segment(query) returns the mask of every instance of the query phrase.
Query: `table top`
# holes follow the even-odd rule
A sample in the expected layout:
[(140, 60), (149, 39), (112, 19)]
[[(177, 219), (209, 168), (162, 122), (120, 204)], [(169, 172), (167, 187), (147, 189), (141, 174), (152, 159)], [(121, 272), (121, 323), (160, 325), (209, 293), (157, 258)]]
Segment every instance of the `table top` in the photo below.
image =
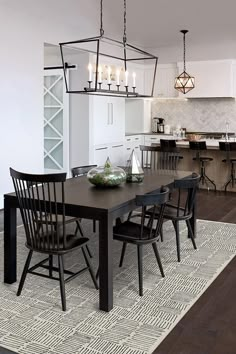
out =
[(99, 188), (94, 186), (88, 181), (86, 176), (82, 177), (68, 179), (65, 184), (65, 203), (67, 204), (81, 206), (96, 209), (111, 211), (135, 199), (135, 196), (139, 194), (144, 194), (153, 192), (163, 185), (166, 186), (172, 184), (175, 179), (180, 179), (189, 176), (192, 172), (188, 171), (159, 170), (155, 171), (145, 171), (144, 181), (141, 183), (124, 183), (119, 186), (112, 188)]

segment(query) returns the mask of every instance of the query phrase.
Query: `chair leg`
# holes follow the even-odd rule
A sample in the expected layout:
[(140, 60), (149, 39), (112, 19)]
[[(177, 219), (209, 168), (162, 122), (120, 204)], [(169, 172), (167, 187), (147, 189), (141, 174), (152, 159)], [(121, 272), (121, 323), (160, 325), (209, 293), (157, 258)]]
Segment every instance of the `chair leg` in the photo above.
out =
[(152, 244), (152, 245), (156, 258), (158, 264), (162, 277), (165, 277), (161, 261), (157, 246), (157, 243), (155, 242), (153, 243)]
[(19, 286), (17, 292), (17, 296), (20, 296), (21, 292), (23, 288), (26, 277), (28, 271), (32, 256), (33, 252), (34, 251), (30, 250), (27, 257), (24, 267), (20, 281)]
[[(93, 231), (95, 234), (96, 230), (96, 221), (94, 218), (93, 223)], [(89, 252), (88, 251), (88, 253), (89, 253)], [(91, 259), (91, 256), (90, 257)]]
[(53, 269), (52, 271), (53, 263), (53, 255), (49, 255), (49, 276), (52, 277), (53, 275)]
[(179, 222), (177, 221), (173, 221), (174, 226), (176, 235), (176, 239), (177, 253), (177, 257), (179, 263), (180, 261), (180, 245), (179, 230)]
[[(84, 237), (84, 234), (80, 221), (76, 220), (77, 227), (76, 228), (75, 234), (76, 236), (79, 230), (81, 237)], [(88, 252), (90, 258), (92, 258), (93, 257), (91, 252), (90, 251), (89, 247), (88, 246), (87, 244), (86, 247), (86, 248)], [(92, 221), (95, 222), (95, 220)]]
[(85, 261), (90, 273), (92, 279), (95, 287), (98, 291), (99, 286), (98, 288), (98, 284), (96, 278), (96, 277), (93, 271), (89, 258), (87, 257), (86, 250), (84, 247), (81, 247), (82, 251)]
[(127, 243), (125, 242), (123, 242), (122, 250), (120, 260), (119, 267), (122, 267), (125, 253), (127, 245)]
[(99, 266), (96, 273), (96, 281), (99, 277)]
[(142, 296), (143, 296), (143, 250), (141, 245), (139, 245), (137, 246), (138, 262), (138, 268), (139, 284), (139, 295)]
[(61, 296), (62, 308), (63, 311), (66, 311), (66, 301), (65, 288), (64, 271), (63, 257), (62, 255), (58, 255), (58, 261), (59, 271), (60, 289)]
[(160, 233), (160, 237), (162, 243), (163, 241), (163, 226), (161, 226)]
[(194, 249), (198, 249), (197, 248), (194, 237), (192, 229), (190, 222), (190, 220), (186, 220), (187, 228), (188, 226), (189, 235), (193, 244), (194, 248)]

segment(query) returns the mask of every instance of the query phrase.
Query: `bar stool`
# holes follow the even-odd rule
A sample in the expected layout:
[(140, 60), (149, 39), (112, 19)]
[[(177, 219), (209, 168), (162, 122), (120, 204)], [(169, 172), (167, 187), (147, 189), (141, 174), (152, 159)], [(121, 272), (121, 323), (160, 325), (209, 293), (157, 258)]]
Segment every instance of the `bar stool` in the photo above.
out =
[(165, 139), (160, 139), (160, 151), (159, 168), (162, 169), (172, 170), (176, 170), (180, 159), (183, 159), (183, 156), (180, 155), (180, 152), (176, 145), (176, 141), (172, 139), (169, 140)]
[(226, 152), (226, 158), (222, 160), (222, 162), (230, 164), (231, 168), (230, 179), (225, 183), (224, 187), (225, 193), (227, 190), (227, 188), (231, 181), (232, 185), (232, 189), (234, 186), (235, 178), (235, 174), (236, 156), (235, 158), (231, 158), (230, 153), (232, 151), (236, 151), (236, 142), (219, 142), (219, 149)]
[(204, 156), (200, 156), (200, 152), (203, 151), (207, 150), (206, 142), (204, 141), (189, 141), (189, 148), (196, 151), (196, 157), (193, 158), (194, 161), (199, 161), (200, 165), (200, 183), (201, 181), (203, 186), (205, 183), (209, 182), (213, 185), (215, 192), (216, 190), (216, 186), (213, 180), (212, 180), (206, 175), (205, 170), (205, 163), (207, 163), (213, 161), (213, 158), (211, 157)]

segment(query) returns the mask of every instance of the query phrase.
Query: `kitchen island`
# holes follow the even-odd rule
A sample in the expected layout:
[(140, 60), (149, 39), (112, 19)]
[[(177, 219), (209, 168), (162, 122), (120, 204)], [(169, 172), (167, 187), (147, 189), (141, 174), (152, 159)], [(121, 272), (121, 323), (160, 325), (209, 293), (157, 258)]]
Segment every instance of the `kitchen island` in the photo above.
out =
[[(207, 150), (201, 151), (200, 155), (205, 157), (209, 157), (213, 158), (213, 161), (207, 162), (205, 163), (206, 171), (207, 176), (212, 180), (213, 180), (216, 185), (217, 190), (223, 190), (225, 183), (229, 180), (230, 176), (230, 164), (227, 162), (223, 162), (222, 160), (226, 159), (226, 152), (219, 149), (219, 141), (226, 141), (222, 139), (202, 139), (199, 141), (206, 141)], [(180, 140), (175, 142), (178, 148), (179, 148), (180, 154), (184, 158), (179, 161), (178, 169), (183, 170), (191, 170), (196, 172), (200, 172), (200, 164), (192, 159), (196, 156), (196, 151), (189, 149), (189, 141), (182, 141)], [(209, 182), (209, 185), (200, 185), (200, 188), (204, 188), (208, 189), (208, 186), (211, 190), (212, 186)], [(236, 191), (230, 184), (227, 188), (228, 191)], [(236, 158), (236, 151), (232, 153), (232, 157)], [(234, 142), (234, 139), (229, 139), (230, 142)]]
[[(226, 153), (219, 150), (219, 141), (225, 141), (225, 139), (205, 139), (203, 138), (199, 141), (206, 141), (207, 150), (201, 152), (201, 156), (207, 156), (213, 158), (213, 161), (209, 162), (205, 164), (206, 168), (206, 173), (214, 182), (216, 184), (217, 190), (224, 190), (225, 183), (229, 180), (230, 176), (230, 165), (227, 163), (221, 161), (226, 158)], [(180, 151), (180, 155), (184, 157), (179, 161), (178, 170), (191, 170), (195, 172), (200, 172), (200, 167), (197, 161), (192, 161), (196, 154), (196, 151), (190, 150), (189, 147), (189, 143), (187, 140), (175, 139), (177, 146)], [(144, 133), (138, 134), (126, 133), (126, 139), (127, 141), (131, 139), (136, 140), (136, 144), (133, 146), (132, 145), (127, 148), (131, 151), (134, 147), (137, 154), (140, 146), (138, 145), (149, 145), (154, 144), (159, 145), (161, 139), (174, 139), (173, 135), (162, 134), (148, 133)], [(232, 136), (235, 134), (229, 133), (230, 137), (229, 141), (232, 142), (236, 141), (236, 139)], [(227, 188), (228, 191), (236, 191), (236, 186), (232, 189), (231, 183)], [(214, 136), (221, 136), (224, 134), (218, 133), (210, 133)], [(208, 189), (207, 185), (201, 186), (200, 188)], [(232, 151), (232, 157), (236, 158), (236, 151), (234, 154)], [(212, 188), (211, 184), (209, 184), (209, 187)], [(202, 135), (202, 133), (198, 133)], [(210, 135), (208, 134), (206, 137)]]

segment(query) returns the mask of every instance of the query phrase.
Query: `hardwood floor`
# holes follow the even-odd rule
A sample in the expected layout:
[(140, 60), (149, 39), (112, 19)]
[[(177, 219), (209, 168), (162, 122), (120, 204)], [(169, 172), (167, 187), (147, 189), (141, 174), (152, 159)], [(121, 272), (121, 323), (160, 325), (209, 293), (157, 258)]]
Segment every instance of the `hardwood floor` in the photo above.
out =
[[(154, 354), (236, 354), (236, 306), (235, 302), (236, 296), (236, 257), (230, 263), (201, 297), (153, 353)], [(225, 222), (236, 223), (236, 193), (219, 193), (200, 191), (198, 195), (197, 217), (201, 219)]]
[[(172, 331), (152, 354), (236, 354), (236, 306), (235, 302), (236, 296), (236, 257), (230, 263), (190, 310), (176, 326)], [(225, 222), (236, 223), (236, 193), (207, 192), (202, 190), (198, 192), (197, 201), (197, 217), (200, 219)], [(3, 231), (3, 213), (1, 210), (0, 215), (0, 231)], [(20, 217), (17, 222), (20, 223)]]

